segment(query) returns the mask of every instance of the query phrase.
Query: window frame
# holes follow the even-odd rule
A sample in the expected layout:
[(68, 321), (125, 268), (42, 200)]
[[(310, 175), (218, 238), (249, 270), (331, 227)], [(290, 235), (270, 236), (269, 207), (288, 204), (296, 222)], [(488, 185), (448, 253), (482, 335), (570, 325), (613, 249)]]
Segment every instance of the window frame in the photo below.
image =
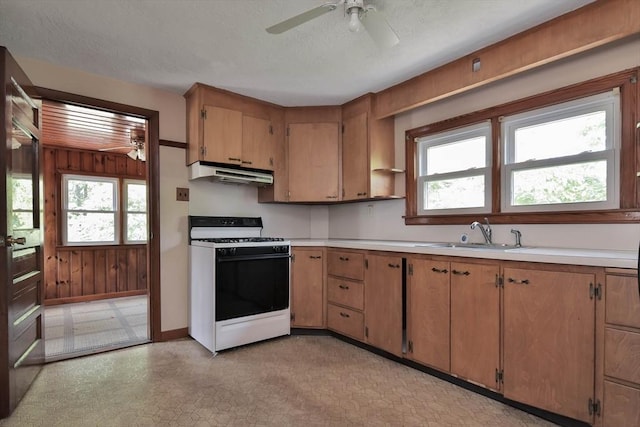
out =
[[(405, 225), (430, 225), (466, 224), (478, 218), (476, 214), (459, 214), (419, 215), (417, 198), (418, 154), (416, 139), (432, 134), (475, 123), (485, 120), (491, 120), (493, 133), (492, 146), (492, 211), (486, 215), (494, 224), (527, 223), (624, 223), (640, 221), (640, 212), (638, 208), (639, 188), (636, 172), (640, 164), (635, 141), (637, 137), (636, 123), (640, 115), (638, 111), (638, 101), (640, 97), (640, 83), (637, 83), (640, 67), (630, 69), (493, 107), (405, 131), (406, 177), (406, 200)], [(513, 115), (602, 93), (619, 88), (620, 98), (620, 128), (619, 191), (619, 208), (603, 209), (548, 211), (506, 212), (502, 209), (503, 192), (502, 187), (503, 159), (504, 153), (500, 145), (501, 131), (500, 117)]]
[[(569, 211), (619, 209), (620, 143), (620, 98), (619, 91), (615, 89), (601, 93), (508, 116), (500, 117), (503, 146), (504, 160), (501, 166), (502, 170), (501, 177), (501, 212)], [(607, 200), (599, 202), (582, 202), (559, 204), (512, 205), (511, 201), (513, 184), (513, 172), (558, 166), (567, 166), (604, 159), (607, 163), (607, 167), (611, 167), (612, 171), (607, 170)], [(572, 117), (603, 110), (607, 113), (606, 146), (604, 150), (593, 152), (587, 152), (536, 160), (515, 161), (515, 131), (523, 127), (552, 122), (551, 117), (555, 120)]]
[[(102, 246), (106, 247), (127, 246), (144, 245), (148, 244), (149, 238), (149, 197), (148, 182), (144, 179), (137, 178), (130, 176), (115, 175), (98, 173), (84, 173), (80, 171), (70, 170), (58, 170), (57, 174), (58, 178), (58, 188), (60, 192), (59, 204), (57, 209), (58, 217), (57, 225), (59, 229), (57, 246), (66, 248), (73, 247), (98, 247)], [(67, 206), (66, 181), (69, 179), (77, 179), (91, 181), (107, 181), (115, 183), (116, 203), (117, 208), (114, 221), (116, 232), (114, 241), (69, 242), (67, 234)], [(128, 240), (126, 231), (127, 223), (127, 204), (126, 183), (128, 182), (143, 185), (147, 188), (146, 195), (147, 201), (145, 214), (147, 221), (147, 240)]]
[[(491, 170), (492, 160), (492, 127), (490, 121), (482, 121), (480, 122), (449, 130), (432, 134), (416, 139), (417, 151), (424, 152), (430, 148), (462, 141), (481, 136), (486, 137), (485, 152), (485, 166), (481, 168), (458, 169), (454, 171), (421, 175), (424, 169), (420, 163), (422, 156), (418, 155), (417, 192), (418, 207), (417, 211), (419, 215), (432, 215), (456, 213), (489, 213), (491, 209), (492, 197), (491, 198), (492, 178)], [(480, 207), (431, 209), (424, 209), (424, 186), (427, 182), (461, 178), (475, 177), (483, 175), (485, 188), (490, 189), (484, 192), (484, 205)]]

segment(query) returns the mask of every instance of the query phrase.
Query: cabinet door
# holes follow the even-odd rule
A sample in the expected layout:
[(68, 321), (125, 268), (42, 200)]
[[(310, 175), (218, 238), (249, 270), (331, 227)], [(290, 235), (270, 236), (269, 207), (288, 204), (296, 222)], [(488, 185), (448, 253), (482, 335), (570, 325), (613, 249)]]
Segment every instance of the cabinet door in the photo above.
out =
[(289, 155), (289, 183), (290, 201), (308, 202), (315, 201), (319, 202), (336, 201), (338, 197), (338, 171), (339, 166), (338, 157), (339, 127), (337, 122), (330, 123), (298, 123), (289, 125), (288, 149)]
[(315, 327), (319, 328), (325, 326), (324, 291), (324, 271), (323, 266), (324, 262), (322, 249), (293, 249), (294, 258), (292, 262), (292, 302), (291, 306), (292, 320), (292, 326), (297, 327)]
[(504, 397), (590, 423), (593, 419), (588, 410), (588, 403), (594, 392), (595, 322), (595, 303), (590, 294), (590, 284), (594, 283), (594, 276), (589, 274), (504, 268), (504, 382), (503, 387)]
[(369, 168), (367, 113), (365, 112), (345, 120), (343, 124), (344, 128), (343, 136), (342, 153), (343, 195), (343, 200), (352, 200), (370, 197), (368, 190), (370, 173)]
[(449, 262), (415, 259), (411, 259), (408, 266), (409, 272), (407, 276), (408, 320), (409, 357), (418, 362), (448, 372), (450, 368), (450, 269)]
[(275, 151), (273, 129), (269, 120), (244, 115), (242, 119), (242, 166), (250, 168), (274, 171), (274, 152)]
[(240, 165), (242, 152), (242, 112), (234, 110), (212, 106), (204, 106), (205, 113), (203, 131), (204, 151), (201, 158), (203, 160), (220, 163)]
[(490, 265), (455, 263), (451, 262), (451, 372), (456, 375), (495, 390), (499, 390), (499, 385), (496, 381), (496, 371), (500, 365), (500, 291), (497, 285), (498, 266)]
[(367, 343), (398, 356), (402, 356), (402, 336), (403, 332), (402, 315), (403, 306), (402, 299), (402, 258), (398, 257), (379, 255), (367, 255), (368, 266), (365, 272), (365, 339)]

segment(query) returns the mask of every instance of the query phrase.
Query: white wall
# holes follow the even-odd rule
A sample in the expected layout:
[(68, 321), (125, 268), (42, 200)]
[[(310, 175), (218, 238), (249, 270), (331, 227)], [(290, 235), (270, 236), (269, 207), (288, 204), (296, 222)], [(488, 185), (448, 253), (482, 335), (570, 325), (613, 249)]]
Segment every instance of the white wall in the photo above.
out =
[[(452, 97), (397, 116), (395, 120), (396, 166), (405, 169), (404, 152), (404, 135), (406, 130), (533, 95), (640, 65), (640, 36), (634, 38), (551, 64), (527, 73), (504, 80), (470, 92)], [(391, 200), (338, 205), (329, 208), (329, 238), (441, 241), (457, 241), (462, 233), (469, 233), (474, 242), (483, 240), (479, 232), (470, 230), (468, 226), (405, 226), (403, 216), (405, 212), (404, 200)], [(523, 244), (541, 246), (620, 249), (636, 250), (640, 235), (640, 224), (610, 225), (518, 225), (493, 225), (495, 242), (513, 242), (513, 236), (509, 233), (512, 227), (518, 228), (523, 233)], [(404, 194), (404, 181), (396, 187), (400, 194)]]

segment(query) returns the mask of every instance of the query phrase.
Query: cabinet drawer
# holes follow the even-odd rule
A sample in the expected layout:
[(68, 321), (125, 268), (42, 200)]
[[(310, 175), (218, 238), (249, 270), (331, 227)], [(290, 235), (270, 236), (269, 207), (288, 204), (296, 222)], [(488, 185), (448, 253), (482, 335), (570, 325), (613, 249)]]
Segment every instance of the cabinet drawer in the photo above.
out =
[(640, 333), (631, 332), (618, 330), (610, 328), (606, 328), (605, 333), (605, 375), (640, 384), (640, 363), (638, 362), (640, 355)]
[(328, 301), (355, 308), (359, 310), (363, 310), (364, 304), (364, 286), (362, 282), (358, 282), (348, 281), (336, 278), (328, 277)]
[(328, 328), (335, 331), (359, 340), (363, 340), (364, 326), (364, 317), (362, 313), (352, 310), (330, 304), (327, 305), (327, 318)]
[(609, 381), (604, 381), (604, 396), (603, 413), (604, 427), (631, 426), (640, 426), (640, 389), (630, 387), (614, 383)]
[(356, 280), (363, 280), (364, 276), (364, 254), (351, 252), (329, 251), (328, 254), (328, 274), (330, 275), (348, 278)]
[(640, 328), (640, 296), (638, 290), (637, 278), (632, 276), (627, 276), (607, 275), (605, 290), (606, 294), (606, 322), (613, 324), (626, 326)]

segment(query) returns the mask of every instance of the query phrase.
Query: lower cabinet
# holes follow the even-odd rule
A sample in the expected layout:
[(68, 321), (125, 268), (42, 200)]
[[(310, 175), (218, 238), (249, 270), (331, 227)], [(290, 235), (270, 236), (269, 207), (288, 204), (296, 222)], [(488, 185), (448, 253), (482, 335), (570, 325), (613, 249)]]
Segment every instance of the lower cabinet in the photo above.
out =
[(499, 390), (500, 383), (496, 374), (500, 367), (500, 304), (499, 265), (491, 265), (451, 262), (451, 373), (462, 378), (494, 390)]
[(595, 381), (595, 324), (596, 278), (594, 274), (556, 271), (542, 271), (538, 269), (504, 268), (503, 392), (505, 397), (513, 400), (589, 423), (593, 422), (595, 409), (589, 405), (595, 401), (594, 391)]
[(602, 415), (604, 427), (629, 426), (640, 426), (640, 292), (636, 270), (616, 270), (607, 272), (605, 290), (604, 369), (604, 377)]
[(435, 261), (430, 259), (411, 257), (407, 261), (407, 358), (445, 372), (450, 372), (450, 263), (446, 261)]
[(291, 326), (303, 328), (326, 328), (326, 323), (325, 260), (323, 248), (296, 248), (292, 249), (291, 288)]
[(364, 252), (358, 251), (327, 249), (328, 290), (327, 295), (327, 328), (360, 341), (364, 341), (364, 273), (365, 265)]
[(403, 258), (398, 256), (376, 255), (370, 253), (366, 255), (365, 268), (365, 342), (397, 356), (402, 356), (403, 333), (403, 293), (402, 289), (403, 273)]

